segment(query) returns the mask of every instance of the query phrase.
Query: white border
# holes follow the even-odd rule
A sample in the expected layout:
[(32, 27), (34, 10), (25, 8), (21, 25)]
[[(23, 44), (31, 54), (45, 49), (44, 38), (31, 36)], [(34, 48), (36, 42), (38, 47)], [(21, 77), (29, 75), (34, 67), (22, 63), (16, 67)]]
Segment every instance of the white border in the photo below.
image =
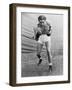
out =
[[(16, 83), (29, 83), (33, 82), (31, 83), (38, 82), (49, 82), (53, 81), (51, 82), (56, 81), (62, 81), (66, 80), (64, 81), (68, 80), (68, 11), (67, 10), (59, 9), (47, 9), (41, 8), (43, 9), (39, 8), (31, 8), (23, 7), (25, 8), (19, 7), (17, 7), (16, 12), (16, 16), (17, 20), (16, 18), (17, 26), (16, 24), (17, 28), (16, 32), (17, 30), (17, 34), (16, 37), (17, 35), (16, 40), (17, 41), (16, 44), (17, 45), (16, 48), (17, 48), (16, 51), (17, 49), (16, 54), (17, 59), (16, 62)], [(63, 75), (59, 76), (49, 76), (35, 77), (26, 77), (22, 78), (21, 75), (21, 12), (27, 12), (40, 13), (44, 13), (59, 14), (63, 14), (64, 18), (63, 16)]]

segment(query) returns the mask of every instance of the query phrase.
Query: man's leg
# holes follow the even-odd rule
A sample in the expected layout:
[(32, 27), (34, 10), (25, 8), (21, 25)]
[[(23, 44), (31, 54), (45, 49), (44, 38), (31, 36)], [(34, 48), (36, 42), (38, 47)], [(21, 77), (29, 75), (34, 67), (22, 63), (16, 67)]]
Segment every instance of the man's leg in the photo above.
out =
[(47, 52), (48, 59), (49, 65), (49, 70), (52, 71), (52, 62), (51, 49), (51, 43), (49, 42), (45, 42), (45, 44)]
[(41, 56), (41, 52), (42, 50), (43, 44), (39, 43), (37, 43), (37, 56), (39, 59), (38, 65), (41, 64), (42, 60)]

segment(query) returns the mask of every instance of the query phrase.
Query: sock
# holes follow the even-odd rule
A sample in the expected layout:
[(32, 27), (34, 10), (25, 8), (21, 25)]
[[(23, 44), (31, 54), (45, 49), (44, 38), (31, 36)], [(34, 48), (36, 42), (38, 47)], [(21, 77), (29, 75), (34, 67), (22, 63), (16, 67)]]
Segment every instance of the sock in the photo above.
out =
[(52, 63), (49, 63), (50, 66), (52, 66)]

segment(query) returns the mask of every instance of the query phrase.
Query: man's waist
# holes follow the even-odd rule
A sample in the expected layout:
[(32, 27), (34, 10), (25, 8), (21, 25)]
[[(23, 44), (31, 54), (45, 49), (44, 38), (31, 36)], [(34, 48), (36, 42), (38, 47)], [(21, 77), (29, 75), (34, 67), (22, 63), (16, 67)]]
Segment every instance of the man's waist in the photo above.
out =
[(43, 33), (40, 35), (45, 35), (50, 36), (52, 34), (47, 33)]

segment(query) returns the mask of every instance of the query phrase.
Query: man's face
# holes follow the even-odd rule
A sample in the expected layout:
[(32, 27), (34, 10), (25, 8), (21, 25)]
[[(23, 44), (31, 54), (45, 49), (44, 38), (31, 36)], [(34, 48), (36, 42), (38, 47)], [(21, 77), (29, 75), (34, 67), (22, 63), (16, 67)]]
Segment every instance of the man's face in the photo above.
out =
[(45, 20), (40, 20), (39, 22), (42, 24), (44, 24)]

